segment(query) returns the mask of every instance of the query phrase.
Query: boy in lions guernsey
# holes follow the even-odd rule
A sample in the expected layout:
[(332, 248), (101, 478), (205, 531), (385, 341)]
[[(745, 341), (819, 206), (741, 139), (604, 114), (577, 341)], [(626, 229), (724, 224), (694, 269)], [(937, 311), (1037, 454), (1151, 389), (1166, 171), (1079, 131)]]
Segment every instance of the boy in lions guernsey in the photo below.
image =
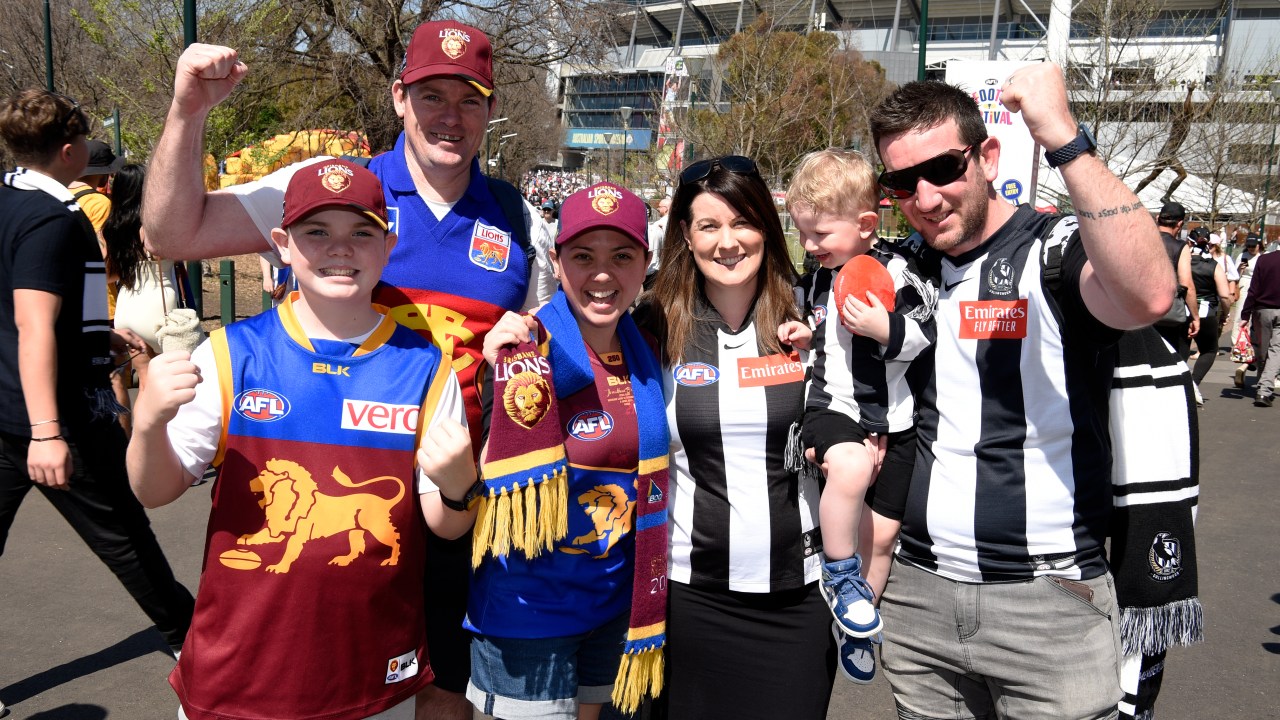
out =
[(394, 321), (371, 298), (397, 237), (389, 232), (383, 190), (370, 170), (335, 160), (307, 167), (294, 175), (286, 189), (283, 219), (271, 236), (297, 278), (298, 290), (276, 309), (216, 331), (193, 352), (164, 352), (153, 361), (151, 379), (135, 405), (135, 432), (127, 458), (133, 490), (147, 508), (168, 504), (197, 482), (211, 464), (218, 468), (195, 617), (182, 655), (169, 680), (182, 702), (179, 716), (193, 720), (324, 717), (330, 720), (413, 718), (414, 694), (433, 681), (423, 621), (424, 527), (448, 539), (462, 535), (475, 520), (466, 497), (479, 491), (459, 385), (437, 347)]

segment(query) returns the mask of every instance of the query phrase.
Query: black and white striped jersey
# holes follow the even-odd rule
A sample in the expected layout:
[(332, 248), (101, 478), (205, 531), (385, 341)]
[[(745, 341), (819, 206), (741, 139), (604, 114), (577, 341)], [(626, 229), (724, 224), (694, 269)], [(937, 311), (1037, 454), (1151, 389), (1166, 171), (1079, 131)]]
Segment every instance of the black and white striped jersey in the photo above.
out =
[(937, 303), (937, 289), (918, 275), (907, 259), (888, 248), (875, 247), (866, 253), (885, 266), (893, 279), (895, 291), (894, 311), (889, 313), (890, 335), (888, 345), (882, 346), (874, 340), (851, 333), (840, 320), (840, 311), (833, 288), (839, 269), (820, 268), (801, 281), (802, 306), (814, 333), (810, 377), (806, 398), (805, 409), (828, 409), (846, 415), (869, 432), (883, 433), (907, 430), (915, 425), (915, 406), (908, 376), (913, 360), (930, 349), (934, 338), (933, 313)]
[(1111, 457), (1106, 415), (1117, 332), (1090, 315), (1079, 294), (1079, 277), (1087, 257), (1074, 232), (1063, 248), (1060, 291), (1051, 299), (1042, 275), (1040, 238), (1055, 219), (1024, 206), (983, 245), (961, 256), (942, 259), (934, 371), (917, 399), (919, 448), (903, 523), (899, 557), (943, 576), (964, 581), (1012, 581), (1048, 574), (1080, 579), (1095, 577), (1106, 570), (1103, 548), (1111, 506)]
[(709, 304), (701, 300), (697, 309), (700, 318), (682, 363), (665, 373), (665, 392), (671, 437), (669, 529), (671, 553), (669, 579), (706, 589), (761, 593), (797, 588), (819, 579), (821, 542), (818, 526), (819, 489), (816, 480), (802, 480), (783, 467), (790, 426), (800, 418), (804, 392), (804, 370), (795, 355), (762, 356), (757, 342), (756, 329), (750, 316), (740, 330), (733, 333)]

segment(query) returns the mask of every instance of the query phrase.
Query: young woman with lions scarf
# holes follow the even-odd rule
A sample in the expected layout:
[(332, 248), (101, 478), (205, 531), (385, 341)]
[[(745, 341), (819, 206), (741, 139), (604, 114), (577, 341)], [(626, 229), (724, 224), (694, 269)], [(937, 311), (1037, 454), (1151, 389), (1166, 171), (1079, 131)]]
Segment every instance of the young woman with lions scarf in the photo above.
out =
[(640, 292), (649, 258), (644, 201), (616, 185), (601, 183), (571, 195), (562, 205), (560, 233), (551, 258), (562, 289), (533, 316), (506, 315), (487, 336), (483, 352), (492, 369), (484, 391), (488, 438), (482, 458), (482, 478), (470, 494), (479, 498), (473, 557), (475, 571), (465, 626), (478, 634), (472, 646), (473, 671), (466, 695), (480, 710), (495, 717), (598, 718), (605, 702), (633, 712), (644, 695), (661, 692), (666, 596), (666, 514), (668, 441), (659, 366), (649, 339), (639, 331), (627, 311)]

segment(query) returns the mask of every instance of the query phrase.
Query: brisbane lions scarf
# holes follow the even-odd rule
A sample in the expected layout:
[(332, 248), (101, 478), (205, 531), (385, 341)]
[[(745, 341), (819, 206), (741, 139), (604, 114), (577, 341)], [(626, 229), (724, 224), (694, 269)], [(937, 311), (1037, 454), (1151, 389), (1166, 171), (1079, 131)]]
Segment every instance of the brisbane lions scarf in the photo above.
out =
[[(476, 524), (473, 565), (478, 565), (488, 551), (504, 556), (512, 546), (533, 558), (566, 535), (568, 495), (562, 426), (556, 413), (557, 398), (567, 398), (595, 381), (588, 351), (563, 290), (536, 314), (540, 324), (535, 343), (522, 344), (499, 355), (493, 391), (495, 408), (490, 425), (489, 452), (481, 470), (488, 488)], [(633, 588), (628, 634), (612, 697), (613, 705), (628, 714), (634, 713), (645, 695), (658, 695), (662, 691), (666, 600), (668, 463), (669, 439), (660, 363), (628, 313), (620, 319), (617, 329), (634, 399), (639, 440)], [(542, 383), (535, 383), (547, 397), (537, 401), (530, 392), (515, 413), (503, 403), (511, 387), (523, 373), (534, 373)], [(546, 408), (536, 419), (532, 411), (522, 417), (518, 410), (532, 405)]]

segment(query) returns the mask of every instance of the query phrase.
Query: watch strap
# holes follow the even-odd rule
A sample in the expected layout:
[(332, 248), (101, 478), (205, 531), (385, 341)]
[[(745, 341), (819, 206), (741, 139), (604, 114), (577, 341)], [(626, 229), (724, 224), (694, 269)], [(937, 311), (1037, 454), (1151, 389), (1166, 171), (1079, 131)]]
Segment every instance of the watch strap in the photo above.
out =
[(458, 512), (464, 512), (468, 511), (473, 503), (483, 494), (485, 487), (483, 478), (478, 475), (476, 481), (468, 490), (461, 500), (454, 500), (450, 498), (442, 491), (439, 492), (440, 500), (445, 507)]
[(1090, 152), (1096, 147), (1086, 126), (1080, 124), (1076, 137), (1064, 146), (1056, 150), (1046, 152), (1046, 158), (1048, 165), (1052, 168), (1056, 168), (1067, 163), (1083, 154)]

